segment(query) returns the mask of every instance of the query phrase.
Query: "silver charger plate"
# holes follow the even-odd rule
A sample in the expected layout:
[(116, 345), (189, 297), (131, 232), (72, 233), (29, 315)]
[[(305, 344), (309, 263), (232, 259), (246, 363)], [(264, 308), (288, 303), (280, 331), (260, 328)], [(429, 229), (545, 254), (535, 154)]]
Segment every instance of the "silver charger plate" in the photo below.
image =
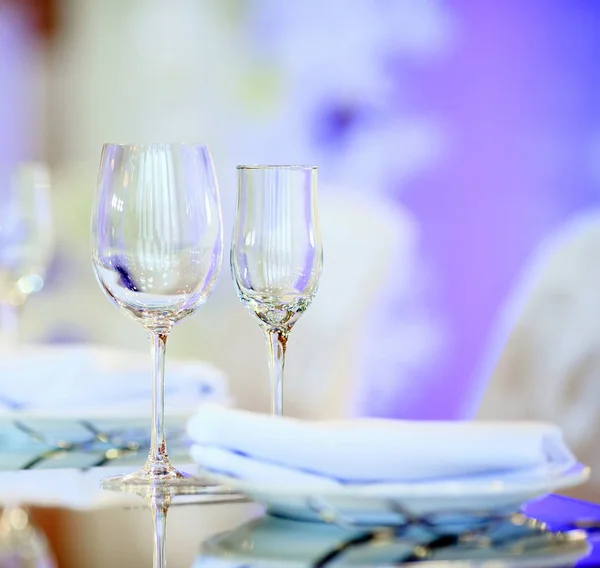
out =
[(203, 543), (194, 568), (209, 567), (298, 568), (336, 566), (372, 567), (377, 566), (426, 566), (430, 568), (555, 568), (572, 565), (589, 553), (585, 532), (551, 533), (529, 525), (496, 527), (494, 534), (499, 537), (497, 546), (450, 546), (431, 551), (430, 556), (421, 557), (418, 561), (403, 561), (416, 554), (427, 554), (427, 546), (435, 537), (415, 526), (400, 538), (390, 540), (376, 539), (370, 544), (349, 548), (327, 561), (327, 555), (336, 550), (345, 542), (362, 533), (360, 529), (351, 529), (329, 524), (319, 524), (268, 517), (245, 524), (234, 530), (214, 536)]

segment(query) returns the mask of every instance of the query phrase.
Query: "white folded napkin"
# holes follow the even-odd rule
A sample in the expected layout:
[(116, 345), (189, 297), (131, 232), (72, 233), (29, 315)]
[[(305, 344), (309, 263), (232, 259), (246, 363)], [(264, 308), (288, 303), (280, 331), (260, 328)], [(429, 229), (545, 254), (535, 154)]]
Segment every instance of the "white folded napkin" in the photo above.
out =
[(191, 449), (192, 457), (209, 472), (224, 474), (254, 482), (295, 485), (308, 483), (324, 485), (390, 483), (453, 479), (491, 474), (566, 470), (577, 462), (563, 440), (560, 429), (553, 425), (541, 423), (455, 422), (438, 422), (368, 419), (313, 422), (259, 414), (208, 404), (202, 406), (188, 424), (188, 434), (195, 444)]
[[(0, 352), (0, 416), (16, 412), (52, 418), (69, 418), (118, 417), (137, 418), (150, 416), (152, 395), (150, 352), (132, 352), (100, 346), (82, 345), (67, 346), (25, 346)], [(200, 403), (207, 401), (228, 404), (227, 382), (223, 373), (212, 365), (196, 361), (179, 361), (167, 358), (165, 377), (165, 406), (167, 414), (187, 417), (193, 414)]]

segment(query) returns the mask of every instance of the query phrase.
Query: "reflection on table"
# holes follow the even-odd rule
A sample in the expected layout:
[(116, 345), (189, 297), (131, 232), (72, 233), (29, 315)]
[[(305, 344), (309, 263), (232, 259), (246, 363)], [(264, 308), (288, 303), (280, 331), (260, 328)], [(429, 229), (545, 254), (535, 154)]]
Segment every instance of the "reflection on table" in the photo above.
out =
[[(27, 509), (6, 508), (0, 524), (3, 553), (16, 546), (35, 552), (28, 559), (22, 554), (20, 561), (0, 562), (1, 567), (119, 567), (168, 566), (172, 568), (210, 566), (386, 566), (409, 560), (422, 562), (429, 557), (440, 561), (467, 557), (481, 560), (492, 557), (498, 560), (497, 566), (569, 566), (587, 555), (588, 549), (581, 519), (587, 519), (588, 539), (594, 545), (594, 519), (600, 519), (600, 507), (560, 497), (551, 497), (531, 505), (526, 514), (539, 520), (535, 524), (521, 516), (489, 523), (479, 531), (461, 532), (460, 528), (434, 530), (409, 524), (402, 530), (386, 528), (376, 531), (366, 527), (348, 526), (339, 518), (328, 524), (308, 523), (266, 516), (261, 506), (234, 495), (180, 494), (152, 489), (141, 495), (100, 490), (100, 479), (112, 473), (111, 468), (95, 468), (87, 471), (63, 470), (8, 472), (0, 474), (0, 498), (8, 505), (11, 487), (22, 503), (29, 503)], [(593, 566), (593, 557), (581, 562), (580, 566)], [(488, 546), (492, 540), (497, 550), (492, 554)], [(548, 529), (567, 531), (557, 536)], [(436, 566), (453, 566), (439, 561)]]

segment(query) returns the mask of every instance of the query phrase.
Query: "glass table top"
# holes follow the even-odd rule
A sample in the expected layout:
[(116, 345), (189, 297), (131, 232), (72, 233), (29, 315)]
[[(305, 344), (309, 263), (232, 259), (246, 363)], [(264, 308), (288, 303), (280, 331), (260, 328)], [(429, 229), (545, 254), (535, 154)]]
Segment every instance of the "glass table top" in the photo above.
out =
[[(415, 526), (396, 533), (387, 527), (377, 530), (349, 525), (339, 518), (332, 523), (309, 523), (268, 516), (260, 505), (222, 489), (182, 495), (154, 488), (138, 494), (101, 490), (101, 478), (120, 472), (122, 468), (103, 467), (86, 470), (58, 469), (0, 472), (0, 500), (5, 508), (0, 521), (0, 568), (33, 567), (163, 567), (213, 567), (388, 566), (403, 565), (451, 567), (558, 566), (594, 566), (585, 559), (594, 543), (595, 524), (590, 524), (591, 533), (586, 536), (577, 526), (565, 524), (567, 520), (600, 518), (597, 506), (550, 496), (526, 513), (540, 520), (536, 524), (526, 518), (497, 521), (495, 526), (471, 535), (457, 529), (429, 532)], [(542, 521), (549, 519), (568, 532), (554, 533)], [(489, 539), (495, 543), (490, 550)], [(591, 508), (578, 510), (578, 506)]]

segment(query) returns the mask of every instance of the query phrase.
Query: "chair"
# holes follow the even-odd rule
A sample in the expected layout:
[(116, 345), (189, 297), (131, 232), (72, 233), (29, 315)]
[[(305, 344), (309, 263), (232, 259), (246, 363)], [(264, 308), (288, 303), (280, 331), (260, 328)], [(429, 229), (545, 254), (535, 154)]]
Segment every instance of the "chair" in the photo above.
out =
[(577, 493), (588, 499), (600, 498), (600, 350), (600, 212), (594, 211), (570, 221), (542, 244), (535, 253), (507, 301), (496, 326), (490, 348), (484, 360), (482, 371), (489, 379), (486, 391), (482, 395), (477, 417), (489, 419), (521, 419), (553, 421), (563, 428), (567, 440), (579, 459), (592, 467), (592, 480)]

